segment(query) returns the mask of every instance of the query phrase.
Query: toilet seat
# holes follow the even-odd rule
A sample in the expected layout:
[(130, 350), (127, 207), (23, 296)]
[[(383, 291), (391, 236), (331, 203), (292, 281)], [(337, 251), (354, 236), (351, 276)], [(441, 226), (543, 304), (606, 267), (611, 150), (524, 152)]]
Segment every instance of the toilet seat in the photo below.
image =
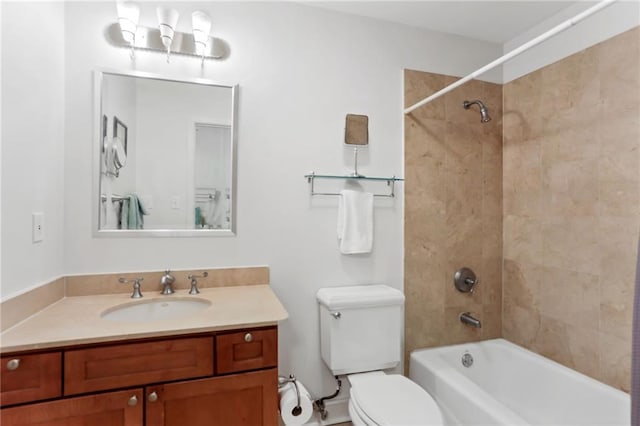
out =
[(354, 410), (366, 424), (385, 426), (434, 425), (443, 425), (443, 419), (439, 408), (431, 396), (418, 385), (405, 377), (397, 374), (391, 375), (380, 374), (366, 377), (361, 377), (352, 382), (351, 397)]

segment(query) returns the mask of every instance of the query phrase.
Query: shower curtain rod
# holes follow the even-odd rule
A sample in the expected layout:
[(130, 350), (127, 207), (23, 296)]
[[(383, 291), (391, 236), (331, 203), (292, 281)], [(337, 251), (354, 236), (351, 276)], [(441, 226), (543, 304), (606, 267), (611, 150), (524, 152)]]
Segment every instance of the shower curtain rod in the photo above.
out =
[(548, 31), (540, 35), (490, 63), (455, 82), (436, 92), (428, 97), (405, 109), (403, 113), (408, 114), (420, 107), (449, 92), (484, 73), (500, 65), (518, 55), (563, 31), (575, 25), (579, 22), (615, 2), (617, 0), (603, 0), (572, 18), (567, 20)]

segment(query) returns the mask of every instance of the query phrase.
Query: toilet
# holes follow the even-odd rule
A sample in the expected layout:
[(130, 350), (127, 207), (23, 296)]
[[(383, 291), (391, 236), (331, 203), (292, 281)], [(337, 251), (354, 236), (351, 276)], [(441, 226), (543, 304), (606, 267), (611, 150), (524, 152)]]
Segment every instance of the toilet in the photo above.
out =
[(349, 402), (349, 413), (354, 426), (378, 426), (443, 425), (442, 413), (430, 394), (414, 382), (399, 374), (386, 374), (382, 370), (398, 366), (402, 356), (401, 345), (402, 319), (404, 295), (396, 289), (383, 285), (365, 285), (345, 287), (324, 288), (317, 291), (317, 300), (320, 306), (320, 327), (322, 359), (335, 376), (346, 374), (351, 386), (351, 396)]

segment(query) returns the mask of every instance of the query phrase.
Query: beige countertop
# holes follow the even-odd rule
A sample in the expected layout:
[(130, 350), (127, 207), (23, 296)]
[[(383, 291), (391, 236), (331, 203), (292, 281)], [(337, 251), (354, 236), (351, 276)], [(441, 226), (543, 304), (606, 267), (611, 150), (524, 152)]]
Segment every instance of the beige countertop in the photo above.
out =
[[(130, 293), (69, 297), (63, 298), (0, 334), (0, 354), (21, 351), (142, 338), (179, 335), (251, 327), (274, 325), (287, 318), (288, 314), (268, 284), (246, 286), (209, 288), (201, 289), (201, 294), (192, 296), (185, 290), (177, 290), (173, 295), (167, 296), (146, 293), (142, 299), (130, 299)], [(102, 313), (120, 305), (134, 303), (144, 303), (156, 299), (171, 300), (175, 299), (198, 298), (208, 300), (212, 304), (193, 314), (172, 319), (134, 322), (117, 322), (101, 318)]]

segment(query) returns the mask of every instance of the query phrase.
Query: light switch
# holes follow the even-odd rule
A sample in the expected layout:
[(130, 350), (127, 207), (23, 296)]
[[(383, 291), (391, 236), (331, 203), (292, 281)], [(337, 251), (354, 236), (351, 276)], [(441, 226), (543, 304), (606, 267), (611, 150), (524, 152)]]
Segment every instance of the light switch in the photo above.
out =
[(32, 242), (40, 242), (44, 240), (44, 213), (40, 212), (33, 212), (32, 215)]

